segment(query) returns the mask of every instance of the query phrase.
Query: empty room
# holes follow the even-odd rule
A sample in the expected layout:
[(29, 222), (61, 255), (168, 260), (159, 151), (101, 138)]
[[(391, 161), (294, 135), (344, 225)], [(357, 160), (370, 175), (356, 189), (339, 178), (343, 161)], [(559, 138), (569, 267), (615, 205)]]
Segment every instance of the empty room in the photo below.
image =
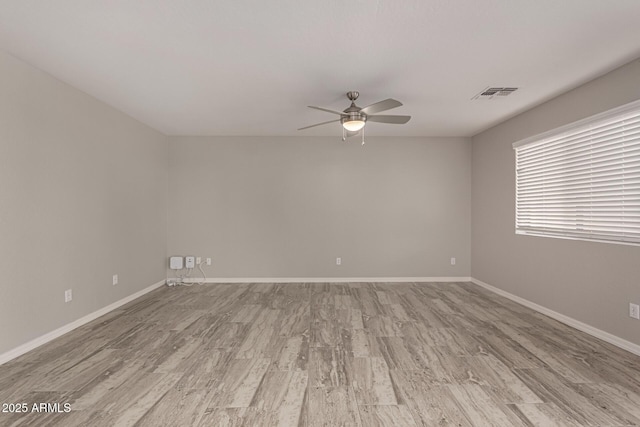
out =
[(0, 5), (0, 426), (640, 426), (640, 0), (500, 0), (210, 1), (202, 0), (76, 1), (5, 0)]

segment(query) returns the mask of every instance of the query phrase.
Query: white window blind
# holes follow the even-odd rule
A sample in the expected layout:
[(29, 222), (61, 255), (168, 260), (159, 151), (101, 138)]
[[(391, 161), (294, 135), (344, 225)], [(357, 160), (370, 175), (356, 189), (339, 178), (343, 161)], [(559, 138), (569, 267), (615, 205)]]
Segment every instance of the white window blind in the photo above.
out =
[(543, 236), (633, 244), (640, 244), (640, 100), (630, 104), (558, 129), (513, 144), (516, 154), (516, 233)]

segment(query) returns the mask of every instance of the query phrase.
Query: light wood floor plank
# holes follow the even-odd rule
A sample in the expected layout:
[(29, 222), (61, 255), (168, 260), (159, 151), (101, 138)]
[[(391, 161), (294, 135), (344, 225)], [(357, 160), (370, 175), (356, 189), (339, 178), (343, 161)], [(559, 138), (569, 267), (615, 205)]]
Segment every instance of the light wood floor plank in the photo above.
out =
[(250, 406), (256, 392), (271, 362), (271, 359), (261, 358), (256, 359), (237, 359), (232, 361), (223, 378), (220, 380), (221, 384), (214, 390), (212, 400), (209, 404), (210, 407), (222, 407), (229, 408)]
[(377, 357), (372, 357), (368, 358), (355, 358), (353, 362), (353, 378), (351, 383), (359, 405), (397, 405), (398, 403), (389, 373), (389, 368), (383, 358)]
[(385, 405), (383, 406), (360, 406), (359, 409), (361, 419), (363, 426), (372, 427), (395, 427), (399, 426), (412, 427), (418, 427), (409, 409), (403, 405)]
[(460, 408), (458, 403), (445, 386), (433, 384), (431, 375), (424, 371), (411, 371), (395, 370), (390, 373), (397, 388), (401, 400), (410, 410), (417, 425), (430, 426), (471, 426), (472, 422)]
[(315, 388), (342, 387), (346, 387), (350, 385), (350, 376), (353, 376), (353, 358), (347, 355), (345, 351), (339, 348), (326, 347), (310, 348), (309, 377), (309, 386)]
[(545, 427), (549, 426), (566, 427), (582, 426), (570, 416), (561, 410), (553, 403), (547, 403), (545, 404), (521, 404), (507, 405), (514, 413), (526, 423), (536, 427)]
[(488, 393), (480, 385), (449, 385), (447, 388), (460, 408), (474, 425), (485, 425), (495, 427), (509, 427), (522, 426), (527, 425), (523, 421), (512, 414), (505, 405), (496, 404)]
[(362, 426), (358, 408), (353, 390), (349, 387), (329, 387), (325, 388), (309, 388), (309, 410), (307, 418), (307, 422), (309, 426), (320, 426), (325, 427), (342, 426), (349, 427)]

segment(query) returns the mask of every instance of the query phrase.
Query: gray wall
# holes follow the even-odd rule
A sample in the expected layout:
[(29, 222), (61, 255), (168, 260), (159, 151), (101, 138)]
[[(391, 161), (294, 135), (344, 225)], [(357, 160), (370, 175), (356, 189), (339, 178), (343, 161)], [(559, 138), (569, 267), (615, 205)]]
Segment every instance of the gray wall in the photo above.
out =
[(628, 317), (628, 302), (640, 303), (640, 247), (515, 235), (515, 155), (511, 144), (516, 141), (627, 103), (640, 98), (640, 60), (636, 60), (610, 73), (509, 120), (474, 137), (472, 145), (472, 277), (640, 345), (640, 322)]
[[(166, 231), (167, 142), (166, 137), (79, 91), (0, 51), (0, 354), (149, 286), (165, 277)], [(73, 302), (64, 303), (64, 289), (73, 288)], [(119, 274), (120, 284), (112, 287), (112, 274)]]
[[(210, 277), (371, 277), (470, 276), (470, 142), (468, 138), (369, 138), (363, 148), (358, 141), (343, 142), (337, 137), (171, 137), (169, 144), (169, 215), (168, 254), (212, 257), (215, 264), (207, 269)], [(335, 257), (342, 257), (342, 266), (336, 266)], [(452, 256), (458, 258), (455, 266), (449, 265)]]

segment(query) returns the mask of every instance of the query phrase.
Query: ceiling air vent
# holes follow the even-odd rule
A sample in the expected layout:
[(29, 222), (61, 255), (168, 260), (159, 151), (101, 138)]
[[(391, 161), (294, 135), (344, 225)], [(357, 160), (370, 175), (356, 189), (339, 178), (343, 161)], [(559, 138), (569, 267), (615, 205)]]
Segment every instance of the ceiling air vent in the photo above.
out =
[(519, 88), (513, 87), (487, 87), (479, 93), (472, 98), (472, 100), (485, 99), (489, 100), (497, 97), (505, 97), (516, 91)]

